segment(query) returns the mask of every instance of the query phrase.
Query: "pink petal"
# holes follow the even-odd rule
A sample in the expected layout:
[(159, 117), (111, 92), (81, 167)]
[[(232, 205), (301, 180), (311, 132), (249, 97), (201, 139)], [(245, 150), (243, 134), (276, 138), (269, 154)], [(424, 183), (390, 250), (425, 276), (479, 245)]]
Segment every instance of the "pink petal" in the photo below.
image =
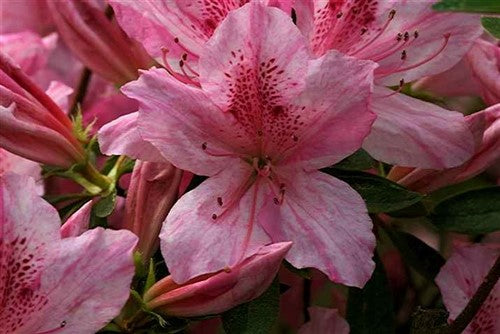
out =
[(314, 267), (327, 274), (331, 281), (352, 286), (362, 287), (370, 277), (374, 267), (374, 263), (371, 259), (375, 245), (375, 238), (372, 232), (372, 224), (367, 212), (365, 204), (360, 196), (347, 184), (335, 178), (319, 172), (305, 172), (294, 169), (279, 172), (280, 179), (286, 186), (282, 204), (277, 205), (272, 201), (273, 194), (268, 191), (265, 205), (261, 211), (259, 219), (264, 229), (274, 242), (289, 240), (294, 243), (286, 258), (292, 264), (298, 268)]
[(65, 325), (60, 333), (93, 333), (97, 331), (118, 315), (129, 296), (130, 286), (134, 272), (132, 253), (138, 238), (130, 232), (125, 230), (115, 231), (97, 228), (86, 232), (78, 237), (64, 239), (52, 248), (47, 259), (47, 267), (51, 271), (42, 276), (40, 291), (45, 294), (48, 301), (47, 305), (40, 311), (32, 315), (33, 321), (26, 331), (41, 332), (60, 327), (63, 321)]
[[(449, 320), (455, 319), (465, 307), (480, 285), (500, 254), (498, 247), (493, 248), (483, 245), (473, 245), (466, 247), (462, 247), (456, 250), (442, 268), (436, 279), (436, 283), (440, 290), (443, 297), (443, 301), (449, 313)], [(500, 282), (497, 282), (494, 288), (469, 325), (464, 332), (464, 334), (480, 333), (493, 334), (500, 332), (500, 322), (498, 316), (494, 315), (500, 307)]]
[(40, 36), (30, 31), (22, 31), (24, 32), (0, 35), (0, 49), (11, 57), (27, 74), (31, 75), (35, 73), (46, 65), (50, 50), (44, 43)]
[(80, 209), (70, 216), (66, 222), (62, 225), (60, 229), (61, 238), (76, 237), (88, 230), (89, 226), (92, 207), (93, 202), (90, 201), (83, 205)]
[(158, 150), (153, 145), (148, 142), (143, 140), (140, 135), (138, 129), (137, 119), (139, 115), (135, 112), (121, 117), (113, 121), (108, 123), (101, 128), (98, 134), (98, 138), (101, 152), (107, 155), (126, 155), (132, 158), (154, 162), (162, 162), (166, 161)]
[(261, 192), (262, 186), (258, 182), (252, 185), (251, 178), (252, 171), (250, 166), (245, 163), (234, 163), (224, 170), (205, 181), (199, 186), (179, 199), (171, 210), (164, 223), (160, 236), (162, 253), (173, 278), (175, 282), (181, 284), (194, 277), (232, 267), (242, 260), (257, 252), (261, 246), (269, 243), (270, 239), (263, 231), (257, 221), (257, 214), (263, 205)]
[(334, 309), (330, 309), (319, 307), (313, 306), (315, 307), (309, 307), (308, 310), (310, 314), (311, 320), (302, 326), (299, 330), (298, 334), (316, 334), (320, 333), (343, 334), (349, 334), (349, 325), (346, 320), (339, 315), (338, 310)]
[(137, 111), (138, 107), (137, 101), (131, 99), (118, 92), (114, 91), (110, 95), (106, 95), (99, 98), (90, 105), (85, 108), (85, 111), (83, 116), (85, 124), (93, 124), (92, 129), (96, 131), (101, 128), (106, 124), (124, 115)]
[(69, 112), (70, 95), (73, 93), (73, 88), (70, 87), (60, 82), (52, 81), (45, 93), (65, 112)]
[(14, 1), (11, 1), (0, 6), (0, 22), (3, 22), (0, 26), (0, 33), (10, 33), (29, 30), (34, 31), (41, 34), (45, 34), (53, 29), (53, 23), (45, 1), (21, 0)]
[(474, 78), (478, 81), (482, 92), (482, 96), (488, 105), (492, 105), (500, 102), (500, 47), (496, 44), (481, 40), (477, 40), (473, 48), (468, 52), (467, 59), (469, 64)]
[[(309, 57), (305, 39), (295, 25), (291, 24), (291, 18), (281, 10), (274, 8), (269, 8), (256, 2), (252, 2), (230, 13), (217, 29), (213, 36), (207, 43), (204, 50), (200, 55), (199, 67), (200, 71), (200, 82), (209, 97), (224, 110), (235, 109), (236, 117), (256, 117), (267, 107), (266, 103), (270, 102), (274, 105), (285, 105), (302, 90)], [(245, 103), (251, 110), (247, 111), (248, 115), (240, 115), (242, 106), (238, 103)]]
[[(139, 79), (124, 86), (122, 90), (126, 95), (139, 101), (139, 131), (143, 139), (153, 144), (165, 158), (178, 168), (188, 170), (199, 175), (213, 175), (238, 159), (233, 153), (237, 149), (230, 146), (236, 146), (236, 136), (232, 130), (233, 126), (232, 115), (221, 111), (208, 99), (202, 90), (182, 84), (175, 80), (164, 69), (152, 69), (143, 72)], [(203, 148), (207, 144), (209, 148), (206, 152)], [(216, 152), (210, 155), (207, 151)]]
[(375, 63), (344, 56), (336, 51), (330, 51), (322, 57), (316, 60), (310, 61), (306, 78), (306, 86), (304, 90), (295, 100), (293, 104), (306, 106), (300, 115), (300, 120), (306, 124), (304, 131), (297, 133), (299, 145), (288, 153), (289, 158), (281, 163), (299, 163), (307, 168), (316, 169), (334, 164), (360, 148), (364, 139), (368, 135), (375, 116), (368, 108), (368, 100), (372, 85)]
[(0, 177), (8, 173), (14, 173), (20, 175), (25, 175), (30, 177), (34, 179), (36, 183), (37, 187), (37, 193), (42, 196), (44, 192), (44, 181), (41, 175), (41, 166), (35, 162), (21, 157), (11, 153), (10, 152), (0, 148)]
[(377, 115), (372, 131), (365, 141), (363, 146), (373, 157), (386, 163), (404, 166), (439, 169), (453, 167), (459, 165), (471, 157), (474, 150), (474, 141), (471, 133), (461, 113), (445, 110), (435, 105), (400, 94), (379, 86), (375, 90), (376, 94), (373, 98), (371, 105), (372, 109)]

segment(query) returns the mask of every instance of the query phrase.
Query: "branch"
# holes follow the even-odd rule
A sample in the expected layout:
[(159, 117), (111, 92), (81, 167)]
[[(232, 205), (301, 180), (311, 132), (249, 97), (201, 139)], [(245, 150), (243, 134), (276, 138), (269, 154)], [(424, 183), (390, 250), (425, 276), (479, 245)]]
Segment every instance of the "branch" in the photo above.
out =
[(90, 82), (91, 74), (92, 72), (86, 67), (82, 70), (76, 91), (69, 110), (69, 115), (72, 116), (76, 116), (76, 114), (78, 110), (78, 106), (82, 103), (87, 91)]
[(494, 264), (472, 298), (461, 313), (457, 317), (443, 332), (446, 334), (458, 334), (462, 333), (472, 320), (479, 310), (491, 292), (500, 277), (500, 255)]

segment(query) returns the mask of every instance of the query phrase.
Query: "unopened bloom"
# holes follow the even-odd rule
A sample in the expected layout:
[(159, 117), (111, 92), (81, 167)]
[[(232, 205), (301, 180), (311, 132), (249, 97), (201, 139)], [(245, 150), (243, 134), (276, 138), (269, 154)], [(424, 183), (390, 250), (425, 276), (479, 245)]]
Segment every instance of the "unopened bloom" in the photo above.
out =
[[(462, 311), (473, 296), (500, 255), (500, 251), (497, 245), (492, 247), (485, 245), (473, 245), (456, 249), (452, 255), (441, 269), (436, 279), (436, 283), (440, 289), (444, 304), (449, 313), (449, 320), (453, 321)], [(500, 309), (500, 280), (495, 286), (475, 316), (469, 324), (463, 333), (468, 334), (478, 333), (493, 334), (500, 332), (500, 319), (497, 314)]]
[(487, 105), (492, 105), (500, 103), (500, 49), (499, 42), (494, 43), (481, 38), (474, 42), (473, 46), (464, 58), (460, 62), (450, 69), (439, 74), (423, 78), (415, 83), (412, 88), (426, 90), (441, 96), (467, 96), (476, 95), (481, 96)]
[(404, 1), (400, 0), (382, 1), (329, 1), (299, 0), (295, 3), (298, 27), (308, 37), (312, 51), (319, 57), (329, 50), (334, 49), (360, 59), (370, 59), (380, 64), (375, 73), (376, 88), (369, 107), (378, 115), (372, 130), (362, 146), (376, 159), (392, 164), (405, 166), (440, 169), (458, 166), (473, 154), (473, 139), (461, 114), (443, 109), (437, 106), (393, 91), (385, 86), (400, 86), (425, 76), (441, 72), (451, 67), (462, 58), (482, 31), (478, 16), (465, 14), (434, 12), (431, 7), (434, 1)]
[(233, 267), (216, 273), (197, 277), (181, 285), (175, 283), (170, 275), (155, 284), (145, 293), (144, 300), (147, 307), (166, 314), (170, 316), (189, 317), (216, 314), (226, 311), (238, 305), (249, 301), (261, 295), (271, 283), (275, 276), (285, 255), (291, 246), (291, 242), (283, 242), (263, 247), (254, 255)]
[(465, 117), (466, 121), (475, 137), (476, 146), (476, 150), (473, 156), (461, 165), (454, 168), (442, 170), (435, 170), (415, 168), (406, 168), (397, 166), (392, 169), (388, 176), (391, 179), (413, 190), (424, 192), (431, 192), (445, 186), (458, 183), (471, 178), (487, 170), (488, 168), (500, 165), (500, 103), (481, 111)]
[[(262, 246), (274, 242), (293, 241), (294, 245), (286, 257), (296, 267), (314, 267), (323, 271), (334, 281), (361, 287), (368, 279), (374, 267), (371, 259), (374, 243), (370, 220), (362, 199), (348, 184), (316, 170), (336, 163), (356, 151), (370, 130), (375, 117), (367, 108), (375, 66), (372, 62), (354, 59), (333, 51), (318, 59), (311, 60), (304, 38), (284, 11), (254, 2), (230, 13), (206, 45), (200, 57), (200, 87), (189, 86), (179, 82), (162, 69), (145, 70), (138, 80), (123, 87), (121, 91), (140, 102), (138, 117), (127, 124), (139, 131), (140, 136), (176, 167), (210, 178), (178, 201), (168, 215), (160, 235), (162, 251), (174, 281), (180, 284), (200, 275), (233, 266), (257, 252)], [(99, 142), (104, 143), (114, 139), (102, 135)]]
[(68, 168), (76, 163), (83, 162), (85, 158), (84, 149), (73, 133), (73, 127), (69, 118), (52, 99), (31, 81), (21, 69), (12, 63), (4, 54), (0, 54), (0, 119), (1, 123), (0, 132), (0, 146), (16, 154), (41, 163)]
[(68, 46), (86, 66), (106, 79), (116, 84), (122, 84), (128, 81), (136, 79), (138, 75), (138, 69), (145, 69), (151, 65), (152, 61), (140, 44), (129, 39), (116, 22), (112, 21), (106, 17), (103, 8), (99, 8), (94, 1), (88, 0), (71, 1), (67, 0), (47, 0), (47, 5), (59, 32)]
[(316, 334), (320, 333), (343, 334), (349, 334), (349, 325), (345, 319), (340, 316), (337, 310), (319, 307), (309, 307), (308, 310), (310, 314), (311, 320), (305, 324), (299, 329), (298, 334)]
[(159, 245), (159, 240), (158, 236), (163, 222), (172, 206), (177, 198), (182, 175), (182, 171), (176, 168), (168, 162), (161, 163), (149, 162), (145, 162), (137, 160), (135, 164), (127, 194), (125, 209), (124, 223), (122, 227), (135, 233), (139, 238), (137, 248), (141, 253), (143, 260), (147, 263), (149, 259), (157, 249)]
[[(67, 238), (61, 238), (60, 221), (57, 211), (37, 195), (33, 180), (25, 176), (9, 175), (0, 177), (0, 290), (2, 297), (0, 308), (0, 333), (31, 333), (95, 333), (120, 312), (129, 295), (129, 288), (134, 272), (132, 253), (136, 243), (136, 238), (130, 231), (113, 231), (97, 228), (86, 232), (78, 236), (67, 231)], [(81, 225), (82, 222), (73, 221), (72, 224)], [(80, 214), (79, 219), (85, 218), (86, 214)]]

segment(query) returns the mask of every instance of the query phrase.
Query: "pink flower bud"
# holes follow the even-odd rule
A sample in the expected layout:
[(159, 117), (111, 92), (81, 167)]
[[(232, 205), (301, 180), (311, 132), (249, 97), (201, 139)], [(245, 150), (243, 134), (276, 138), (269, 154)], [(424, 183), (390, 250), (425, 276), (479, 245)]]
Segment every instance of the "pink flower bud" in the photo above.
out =
[(84, 152), (83, 148), (74, 135), (71, 121), (55, 102), (29, 79), (23, 71), (9, 60), (5, 55), (0, 53), (0, 146), (13, 153), (41, 163), (67, 168), (76, 163), (84, 160)]
[(387, 177), (411, 189), (427, 193), (443, 187), (449, 185), (458, 183), (482, 173), (490, 167), (497, 166), (500, 162), (500, 104), (496, 104), (480, 112), (467, 116), (466, 121), (474, 136), (476, 147), (474, 155), (467, 161), (461, 165), (454, 168), (437, 171), (437, 170), (415, 168), (417, 169), (395, 166)]
[(99, 7), (95, 2), (88, 0), (73, 1), (65, 0), (47, 1), (48, 6), (59, 32), (67, 45), (87, 67), (113, 83), (121, 85), (138, 77), (138, 69), (146, 69), (152, 64), (152, 60), (141, 46), (127, 37), (116, 22), (106, 17), (104, 9)]
[(159, 240), (158, 236), (162, 225), (167, 215), (178, 196), (179, 185), (182, 177), (182, 170), (176, 168), (168, 162), (162, 163), (145, 162), (137, 160), (134, 169), (126, 200), (125, 211), (125, 222), (122, 228), (127, 229), (135, 233), (140, 238), (136, 249), (141, 252), (144, 262), (147, 262), (157, 249), (159, 245)]
[(149, 308), (174, 316), (188, 317), (221, 313), (238, 305), (249, 301), (259, 296), (270, 285), (278, 270), (282, 260), (292, 244), (291, 242), (282, 242), (262, 247), (257, 253), (232, 268), (212, 274), (208, 274), (197, 277), (181, 285), (175, 284), (170, 275), (159, 281), (146, 292), (144, 299)]

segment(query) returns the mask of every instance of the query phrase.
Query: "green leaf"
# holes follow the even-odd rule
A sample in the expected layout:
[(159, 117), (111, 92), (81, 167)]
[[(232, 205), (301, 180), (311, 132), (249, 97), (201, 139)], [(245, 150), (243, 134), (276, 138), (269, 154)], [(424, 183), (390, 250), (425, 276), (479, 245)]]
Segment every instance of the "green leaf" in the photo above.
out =
[(500, 18), (494, 17), (483, 17), (481, 20), (483, 26), (489, 33), (495, 37), (495, 38), (500, 39)]
[(226, 333), (231, 334), (235, 333), (242, 334), (266, 334), (270, 333), (278, 317), (279, 311), (279, 283), (277, 277), (268, 289), (261, 296), (254, 300), (236, 307), (222, 314), (223, 327)]
[(393, 308), (393, 298), (391, 294), (385, 272), (378, 256), (375, 256), (376, 267), (372, 276), (363, 289), (355, 288), (350, 288), (347, 304), (347, 321), (349, 322), (351, 334), (390, 334), (395, 332), (395, 322)]
[(482, 234), (489, 233), (500, 230), (500, 186), (491, 187), (469, 191), (447, 199), (441, 202), (434, 208), (433, 212), (429, 217), (438, 228), (468, 234)]
[(433, 10), (444, 11), (456, 11), (460, 12), (483, 13), (500, 13), (500, 2), (497, 0), (443, 0), (433, 5)]
[(396, 248), (398, 249), (406, 263), (424, 277), (430, 281), (433, 281), (441, 268), (445, 262), (444, 258), (437, 252), (419, 239), (408, 233), (394, 231), (387, 228), (385, 231)]
[(349, 171), (343, 171), (332, 168), (325, 168), (323, 171), (346, 182), (358, 192), (363, 198), (366, 203), (369, 212), (373, 213), (390, 212), (402, 209), (410, 206), (422, 200), (423, 196), (418, 193), (410, 191), (398, 184), (379, 176), (373, 175), (368, 173)]
[(373, 158), (363, 149), (360, 149), (354, 153), (341, 161), (334, 166), (336, 168), (346, 170), (365, 170), (373, 168), (374, 162)]
[(115, 207), (116, 199), (116, 189), (112, 189), (114, 190), (107, 196), (102, 198), (94, 207), (94, 211), (96, 216), (102, 218), (109, 216), (113, 211)]

